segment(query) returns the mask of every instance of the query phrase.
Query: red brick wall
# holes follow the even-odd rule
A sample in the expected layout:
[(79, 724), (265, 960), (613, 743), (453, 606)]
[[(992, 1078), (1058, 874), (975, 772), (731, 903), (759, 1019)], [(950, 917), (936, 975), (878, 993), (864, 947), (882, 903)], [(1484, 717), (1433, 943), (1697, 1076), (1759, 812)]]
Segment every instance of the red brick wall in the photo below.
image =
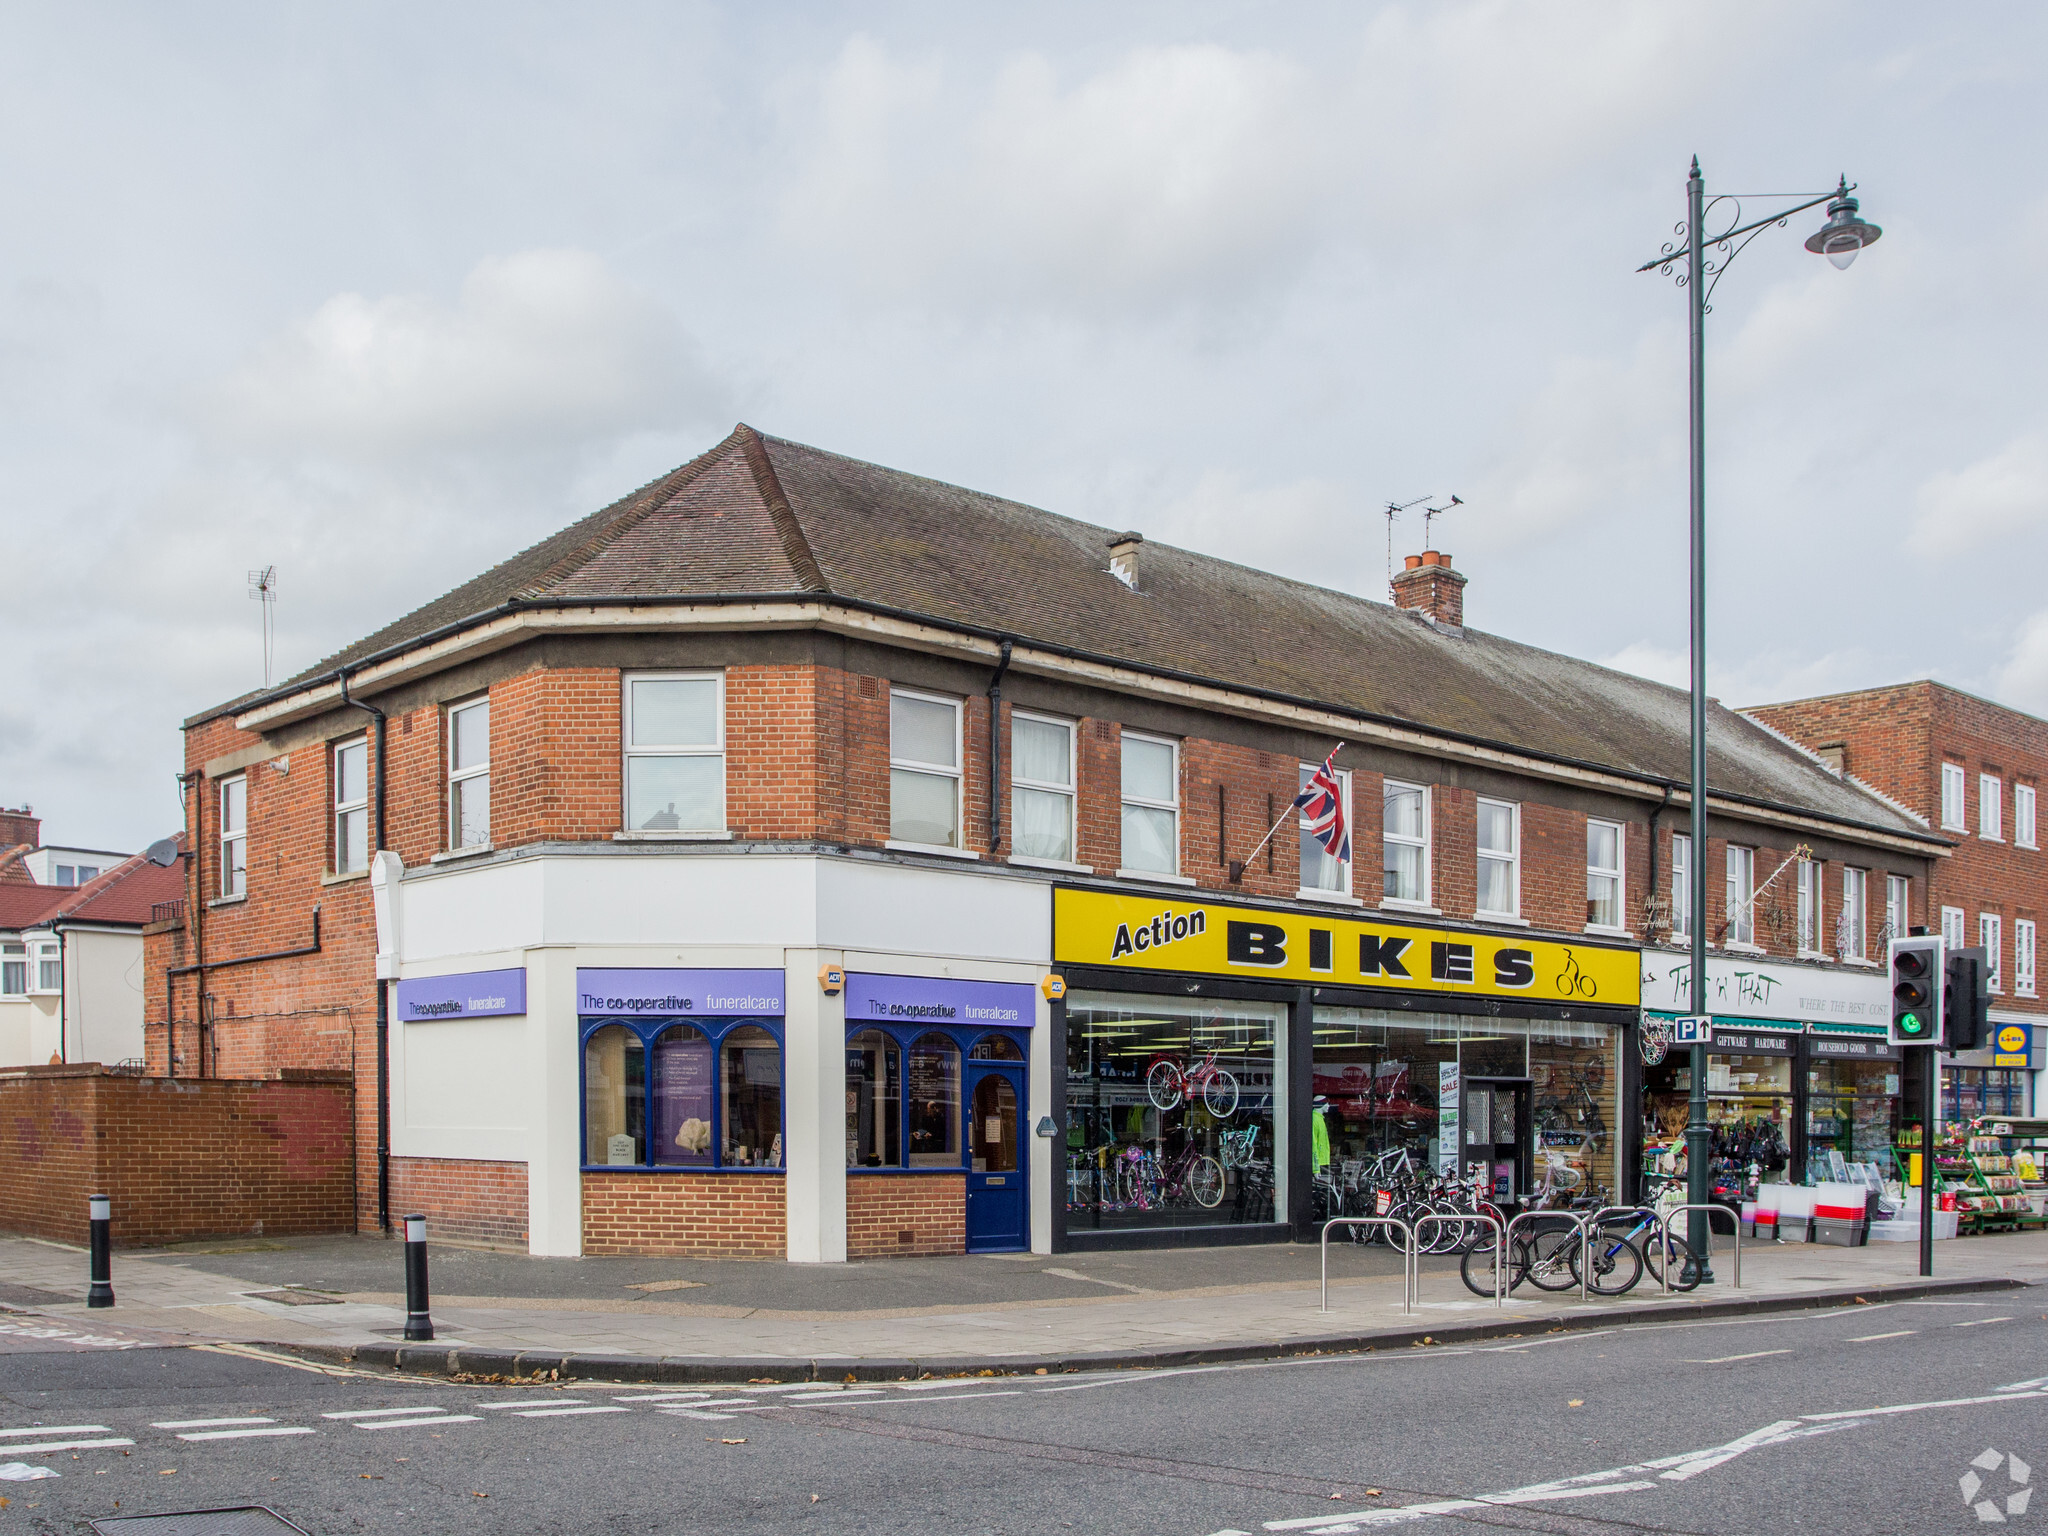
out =
[(712, 1258), (783, 1258), (786, 1254), (785, 1179), (775, 1175), (682, 1172), (674, 1173), (587, 1171), (582, 1174), (583, 1252), (588, 1255), (639, 1254)]
[(118, 1246), (141, 1246), (209, 1237), (347, 1231), (355, 1221), (351, 1189), (350, 1088), (346, 1083), (179, 1081), (102, 1074), (95, 1066), (16, 1071), (0, 1075), (0, 1229), (80, 1244), (88, 1238), (87, 1196), (104, 1192), (113, 1198), (113, 1239)]
[(525, 1163), (450, 1159), (395, 1157), (390, 1162), (391, 1200), (394, 1222), (408, 1214), (425, 1214), (430, 1236), (526, 1250), (528, 1243), (528, 1169)]
[(965, 1174), (861, 1173), (847, 1177), (847, 1258), (958, 1254), (965, 1251)]

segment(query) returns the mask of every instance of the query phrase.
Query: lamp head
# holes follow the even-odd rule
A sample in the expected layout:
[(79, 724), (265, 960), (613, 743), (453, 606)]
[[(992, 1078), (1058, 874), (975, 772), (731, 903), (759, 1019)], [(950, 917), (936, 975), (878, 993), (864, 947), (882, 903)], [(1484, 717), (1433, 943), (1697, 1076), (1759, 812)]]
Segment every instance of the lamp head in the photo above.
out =
[(1850, 195), (1843, 176), (1838, 185), (1838, 192), (1828, 206), (1828, 219), (1822, 227), (1806, 240), (1804, 248), (1826, 257), (1838, 269), (1848, 269), (1862, 248), (1875, 242), (1882, 234), (1881, 228), (1858, 218), (1859, 201)]

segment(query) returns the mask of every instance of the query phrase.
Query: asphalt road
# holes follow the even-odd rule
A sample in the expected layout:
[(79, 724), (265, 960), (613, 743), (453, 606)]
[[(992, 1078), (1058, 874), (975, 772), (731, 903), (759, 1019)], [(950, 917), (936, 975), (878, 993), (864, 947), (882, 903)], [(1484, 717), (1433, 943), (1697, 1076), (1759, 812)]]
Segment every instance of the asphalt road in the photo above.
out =
[(719, 1392), (587, 1383), (514, 1388), (326, 1372), (197, 1348), (11, 1353), (0, 1361), (0, 1461), (51, 1468), (58, 1478), (1, 1483), (0, 1531), (82, 1532), (88, 1519), (265, 1503), (317, 1536), (349, 1532), (1110, 1532), (1120, 1536), (1349, 1532), (1393, 1523), (1446, 1532), (1955, 1532), (1982, 1528), (1960, 1484), (2011, 1527), (2048, 1522), (2030, 1491), (2048, 1472), (2048, 1296), (2030, 1289), (1997, 1296), (1527, 1337), (1493, 1343), (1168, 1372), (957, 1380), (840, 1390), (761, 1383)]

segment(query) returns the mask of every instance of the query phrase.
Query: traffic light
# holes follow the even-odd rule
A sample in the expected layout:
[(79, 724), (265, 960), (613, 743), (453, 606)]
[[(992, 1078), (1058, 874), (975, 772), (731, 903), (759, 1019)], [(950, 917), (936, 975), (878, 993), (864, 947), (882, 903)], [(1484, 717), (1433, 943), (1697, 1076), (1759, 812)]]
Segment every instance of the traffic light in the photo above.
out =
[(1890, 1043), (1905, 1046), (1941, 1045), (1944, 1037), (1943, 995), (1946, 970), (1943, 938), (1931, 934), (1892, 939), (1889, 954), (1893, 993), (1889, 1032)]
[(1988, 952), (1981, 946), (1948, 951), (1943, 1001), (1946, 1047), (1954, 1051), (1973, 1050), (1979, 1046), (1988, 1032), (1989, 983)]

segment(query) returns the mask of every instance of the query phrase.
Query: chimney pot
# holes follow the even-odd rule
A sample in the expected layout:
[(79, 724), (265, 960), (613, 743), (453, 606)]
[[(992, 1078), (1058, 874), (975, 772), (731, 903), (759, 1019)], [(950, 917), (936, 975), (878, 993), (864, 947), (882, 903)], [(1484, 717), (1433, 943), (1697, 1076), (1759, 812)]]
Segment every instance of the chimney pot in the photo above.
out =
[(1391, 584), (1394, 603), (1400, 609), (1416, 612), (1439, 627), (1457, 629), (1463, 628), (1463, 590), (1469, 578), (1453, 569), (1449, 557), (1436, 550), (1426, 550), (1420, 554), (1405, 557), (1405, 569), (1396, 575)]
[(1423, 557), (1419, 555), (1410, 555), (1405, 557), (1405, 569), (1412, 570), (1419, 568), (1423, 563)]

